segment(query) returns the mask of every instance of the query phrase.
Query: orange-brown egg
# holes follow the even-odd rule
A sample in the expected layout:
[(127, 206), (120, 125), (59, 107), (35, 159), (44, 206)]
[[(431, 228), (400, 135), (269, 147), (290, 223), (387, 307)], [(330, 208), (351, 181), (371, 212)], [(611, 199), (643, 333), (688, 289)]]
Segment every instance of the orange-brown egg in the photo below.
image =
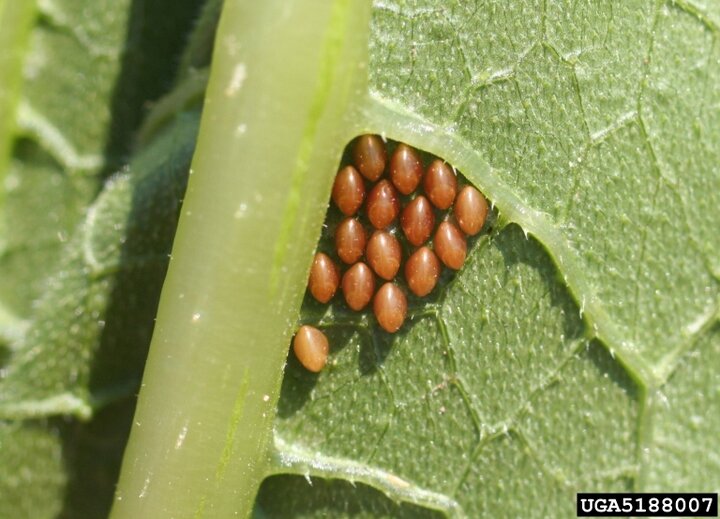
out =
[(457, 190), (457, 181), (456, 176), (452, 169), (449, 165), (438, 159), (435, 159), (428, 168), (423, 181), (423, 187), (425, 192), (432, 203), (439, 209), (448, 209), (452, 204), (455, 198)]
[(446, 221), (439, 225), (434, 237), (434, 249), (437, 255), (446, 266), (454, 270), (460, 269), (465, 261), (467, 250), (467, 245), (464, 235), (451, 223)]
[(478, 190), (471, 186), (466, 186), (458, 194), (453, 207), (453, 212), (460, 228), (464, 232), (468, 235), (475, 235), (481, 230), (485, 222), (488, 212), (488, 205), (486, 199)]
[(390, 333), (394, 333), (402, 326), (407, 314), (407, 300), (405, 294), (398, 286), (391, 282), (387, 282), (380, 288), (375, 296), (373, 303), (373, 308), (377, 321), (384, 330)]
[(404, 271), (406, 280), (411, 291), (418, 297), (423, 297), (429, 294), (433, 290), (437, 283), (440, 274), (441, 268), (440, 262), (434, 252), (425, 245), (413, 253), (406, 262)]
[(374, 276), (370, 268), (364, 263), (358, 262), (348, 269), (343, 276), (342, 281), (342, 289), (346, 302), (351, 309), (358, 311), (363, 309), (371, 300), (374, 292), (375, 286)]
[(365, 230), (362, 224), (356, 218), (348, 217), (341, 222), (336, 229), (335, 234), (335, 239), (337, 254), (344, 263), (351, 264), (356, 262), (362, 257), (366, 244), (367, 239)]
[(424, 196), (420, 195), (407, 204), (403, 210), (400, 218), (402, 230), (410, 243), (416, 246), (420, 246), (427, 241), (432, 233), (435, 223), (435, 215), (430, 203)]
[(357, 138), (353, 151), (354, 162), (357, 168), (364, 177), (371, 181), (375, 181), (383, 174), (387, 160), (387, 156), (385, 146), (380, 137), (376, 135), (364, 135)]
[(372, 235), (368, 242), (365, 254), (368, 262), (375, 272), (382, 278), (386, 280), (390, 280), (394, 278), (400, 268), (401, 258), (401, 246), (396, 237), (386, 231), (376, 230)]
[(300, 363), (308, 370), (316, 373), (321, 371), (327, 363), (329, 348), (328, 340), (324, 333), (314, 327), (307, 325), (303, 325), (297, 331), (293, 341), (293, 349), (296, 356)]
[(423, 172), (423, 166), (419, 155), (416, 150), (409, 146), (401, 143), (397, 147), (391, 157), (390, 164), (390, 177), (393, 183), (400, 193), (407, 195), (411, 193), (416, 189), (422, 178)]
[(363, 178), (353, 166), (349, 165), (339, 171), (334, 182), (332, 193), (332, 199), (345, 216), (353, 216), (361, 206), (364, 200), (366, 192)]
[(338, 268), (329, 256), (319, 251), (315, 256), (311, 269), (308, 285), (310, 291), (314, 298), (322, 303), (327, 303), (334, 295), (340, 283), (340, 278)]
[(400, 209), (398, 195), (392, 184), (387, 180), (382, 180), (373, 187), (368, 196), (366, 204), (366, 212), (369, 219), (373, 226), (378, 229), (383, 229), (390, 225), (398, 216)]

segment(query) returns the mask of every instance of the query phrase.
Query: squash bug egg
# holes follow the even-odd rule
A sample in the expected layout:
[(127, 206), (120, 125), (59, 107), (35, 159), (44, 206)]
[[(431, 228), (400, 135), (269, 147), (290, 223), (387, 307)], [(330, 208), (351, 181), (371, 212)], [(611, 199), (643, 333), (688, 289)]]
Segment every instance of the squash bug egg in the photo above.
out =
[(364, 200), (366, 192), (363, 178), (353, 166), (349, 165), (339, 171), (334, 182), (332, 193), (332, 199), (345, 216), (353, 216), (361, 206)]
[(398, 196), (396, 191), (392, 184), (387, 180), (382, 180), (375, 185), (367, 197), (366, 207), (367, 216), (374, 227), (378, 229), (383, 229), (390, 225), (398, 215), (400, 211)]
[(381, 139), (376, 135), (363, 135), (358, 138), (353, 149), (353, 156), (355, 165), (363, 176), (371, 181), (375, 181), (383, 174), (387, 159), (385, 147)]
[(329, 347), (328, 339), (323, 332), (316, 328), (308, 325), (303, 325), (297, 331), (293, 341), (293, 349), (296, 356), (300, 363), (308, 370), (315, 373), (320, 372), (326, 364), (328, 359)]
[(334, 295), (340, 283), (340, 278), (338, 268), (329, 256), (319, 251), (315, 256), (311, 269), (308, 285), (311, 293), (316, 300), (322, 303), (327, 303)]
[(378, 291), (374, 298), (373, 307), (374, 313), (378, 322), (383, 329), (390, 333), (396, 332), (403, 324), (407, 314), (407, 300), (405, 294), (398, 286), (391, 282), (386, 282)]
[(411, 291), (418, 297), (423, 297), (429, 294), (433, 290), (437, 283), (440, 273), (441, 267), (440, 262), (434, 252), (425, 245), (412, 254), (408, 259), (405, 265), (405, 277)]
[(401, 261), (401, 246), (396, 237), (385, 231), (379, 230), (374, 232), (368, 242), (365, 254), (368, 262), (375, 272), (382, 278), (386, 280), (392, 280), (399, 270)]
[(366, 244), (367, 239), (365, 230), (360, 222), (356, 218), (348, 217), (339, 224), (335, 232), (335, 241), (337, 253), (340, 258), (344, 263), (349, 264), (355, 263), (362, 257)]
[[(328, 239), (334, 239), (335, 252), (316, 252), (308, 280), (308, 292), (321, 304), (331, 304), (340, 288), (345, 303), (330, 312), (331, 318), (345, 318), (349, 312), (365, 312), (371, 307), (378, 327), (393, 334), (403, 327), (408, 311), (408, 295), (412, 294), (413, 304), (426, 304), (420, 300), (435, 291), (444, 268), (460, 270), (467, 258), (469, 237), (481, 232), (486, 223), (490, 209), (488, 199), (448, 163), (434, 155), (425, 167), (426, 153), (407, 144), (392, 141), (387, 147), (384, 136), (367, 134), (358, 136), (346, 148), (343, 155), (345, 162), (339, 167), (332, 187), (332, 202), (337, 208), (328, 210), (323, 228), (322, 250)], [(329, 349), (327, 336), (319, 329), (306, 325), (298, 329), (293, 340), (293, 348), (300, 363), (310, 371), (319, 372), (327, 363)], [(365, 325), (367, 317), (364, 313), (360, 322)], [(308, 309), (316, 313), (316, 307)]]
[(358, 262), (348, 269), (343, 276), (342, 281), (342, 289), (346, 302), (350, 308), (356, 311), (362, 310), (371, 300), (374, 292), (375, 286), (374, 276), (370, 268), (364, 263)]
[(401, 194), (408, 195), (416, 189), (422, 178), (423, 168), (419, 155), (412, 147), (401, 143), (396, 148), (390, 160), (390, 177), (393, 183)]
[(407, 204), (402, 212), (400, 220), (403, 231), (409, 242), (414, 245), (419, 246), (426, 242), (432, 233), (435, 223), (435, 215), (430, 203), (424, 196), (420, 195)]
[(453, 212), (460, 228), (464, 232), (468, 235), (474, 235), (478, 233), (484, 225), (488, 212), (488, 205), (486, 199), (478, 190), (471, 186), (466, 186), (458, 194), (453, 208)]
[(450, 166), (437, 158), (429, 166), (423, 181), (424, 190), (431, 202), (438, 208), (444, 210), (449, 208), (452, 204), (455, 198), (457, 189), (457, 181), (456, 176)]
[(434, 238), (434, 249), (441, 261), (448, 267), (454, 270), (460, 269), (465, 261), (467, 250), (467, 246), (465, 238), (461, 232), (451, 223), (446, 221), (439, 225)]

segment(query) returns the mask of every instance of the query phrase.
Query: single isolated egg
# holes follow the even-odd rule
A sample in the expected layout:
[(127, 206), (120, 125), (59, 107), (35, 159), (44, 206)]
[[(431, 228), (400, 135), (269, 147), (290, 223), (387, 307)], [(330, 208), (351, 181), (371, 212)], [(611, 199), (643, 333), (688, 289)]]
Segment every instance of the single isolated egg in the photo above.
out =
[(323, 369), (327, 362), (329, 351), (329, 345), (328, 340), (324, 333), (315, 327), (307, 325), (303, 325), (298, 330), (293, 340), (293, 349), (296, 356), (300, 363), (308, 370), (315, 373), (319, 372)]

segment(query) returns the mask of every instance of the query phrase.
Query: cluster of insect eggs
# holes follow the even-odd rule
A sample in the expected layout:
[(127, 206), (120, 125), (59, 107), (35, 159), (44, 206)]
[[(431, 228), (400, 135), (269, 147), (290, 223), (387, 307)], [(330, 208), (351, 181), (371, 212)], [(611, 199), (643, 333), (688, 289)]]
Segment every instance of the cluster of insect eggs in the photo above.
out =
[[(377, 323), (387, 332), (393, 333), (400, 329), (407, 315), (407, 300), (404, 290), (395, 280), (402, 267), (402, 240), (406, 240), (411, 252), (404, 264), (403, 274), (408, 289), (419, 298), (429, 295), (437, 284), (443, 266), (453, 270), (461, 269), (467, 254), (467, 237), (480, 233), (488, 213), (488, 205), (484, 196), (471, 185), (458, 186), (456, 171), (440, 159), (434, 159), (425, 169), (419, 152), (405, 144), (398, 144), (387, 163), (387, 151), (383, 140), (375, 135), (364, 135), (356, 139), (352, 154), (353, 162), (338, 171), (332, 190), (332, 200), (344, 217), (334, 230), (334, 253), (345, 266), (344, 273), (329, 254), (317, 251), (312, 265), (308, 285), (309, 292), (319, 303), (328, 303), (340, 287), (347, 306), (355, 311), (362, 311), (371, 303)], [(326, 365), (329, 349), (328, 339), (321, 331), (309, 324), (299, 328), (293, 341), (293, 349), (300, 363), (311, 372), (318, 372)], [(382, 280), (382, 284), (376, 292), (376, 276)], [(370, 235), (363, 221), (367, 222), (372, 229)], [(432, 248), (427, 245), (432, 236)], [(395, 228), (399, 219), (400, 229)]]

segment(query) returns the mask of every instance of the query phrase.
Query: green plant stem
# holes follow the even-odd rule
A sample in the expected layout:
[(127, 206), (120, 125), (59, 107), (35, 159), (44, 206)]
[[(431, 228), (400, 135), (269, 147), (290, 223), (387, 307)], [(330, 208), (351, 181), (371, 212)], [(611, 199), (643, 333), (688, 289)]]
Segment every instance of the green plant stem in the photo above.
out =
[(252, 509), (257, 490), (267, 472), (268, 447), (287, 351), (294, 330), (315, 245), (319, 237), (333, 178), (344, 145), (359, 130), (352, 117), (364, 92), (370, 2), (363, 0), (338, 0), (331, 2), (274, 0), (262, 2), (228, 0), (225, 4), (218, 33), (198, 145), (163, 293), (134, 423), (125, 456), (112, 516), (116, 519), (143, 517), (246, 517)]

